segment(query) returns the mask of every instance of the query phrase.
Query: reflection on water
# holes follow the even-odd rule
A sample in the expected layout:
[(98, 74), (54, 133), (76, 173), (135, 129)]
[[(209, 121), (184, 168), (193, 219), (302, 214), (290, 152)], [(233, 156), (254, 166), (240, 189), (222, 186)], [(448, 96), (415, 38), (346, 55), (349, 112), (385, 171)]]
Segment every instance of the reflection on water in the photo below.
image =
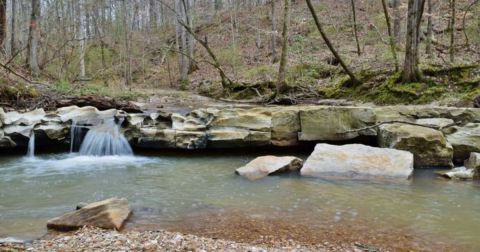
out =
[(255, 157), (250, 155), (186, 155), (180, 156), (164, 155), (154, 157), (114, 156), (98, 157), (78, 156), (74, 154), (40, 156), (34, 159), (11, 157), (0, 157), (0, 237), (10, 236), (24, 238), (38, 237), (44, 233), (46, 220), (72, 210), (78, 202), (90, 202), (114, 196), (127, 197), (138, 215), (148, 216), (160, 223), (174, 223), (197, 211), (234, 209), (274, 218), (302, 219), (307, 215), (311, 225), (351, 222), (366, 223), (374, 228), (397, 227), (417, 233), (435, 234), (460, 244), (480, 248), (476, 237), (480, 229), (480, 185), (472, 182), (449, 182), (434, 178), (432, 170), (417, 171), (411, 183), (398, 184), (390, 183), (375, 183), (364, 181), (330, 181), (308, 178), (301, 178), (297, 175), (277, 176), (254, 182), (250, 182), (235, 175), (233, 171)]

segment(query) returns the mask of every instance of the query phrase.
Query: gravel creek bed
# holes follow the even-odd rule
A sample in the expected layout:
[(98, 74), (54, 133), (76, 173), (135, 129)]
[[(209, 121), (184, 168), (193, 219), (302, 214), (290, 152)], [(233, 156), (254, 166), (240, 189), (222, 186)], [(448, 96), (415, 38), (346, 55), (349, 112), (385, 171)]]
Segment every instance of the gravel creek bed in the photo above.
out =
[(275, 241), (267, 246), (233, 242), (219, 239), (204, 238), (193, 235), (187, 235), (175, 232), (159, 231), (144, 231), (140, 232), (136, 231), (123, 232), (111, 231), (93, 228), (84, 228), (72, 233), (62, 234), (24, 244), (8, 243), (0, 244), (0, 251), (87, 251), (199, 251), (252, 251), (250, 252), (261, 251), (379, 251), (378, 249), (365, 247), (360, 244), (355, 244), (343, 246), (333, 245), (326, 243), (315, 245), (301, 245), (291, 240)]

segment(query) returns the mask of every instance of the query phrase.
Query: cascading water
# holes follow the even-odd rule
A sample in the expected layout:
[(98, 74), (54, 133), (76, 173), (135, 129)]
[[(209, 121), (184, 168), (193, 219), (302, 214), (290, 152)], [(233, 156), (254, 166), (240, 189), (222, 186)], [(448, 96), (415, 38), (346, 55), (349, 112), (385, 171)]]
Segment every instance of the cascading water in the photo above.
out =
[(124, 135), (120, 131), (120, 126), (116, 123), (114, 119), (106, 119), (102, 124), (95, 126), (91, 127), (84, 139), (80, 147), (79, 153), (82, 155), (98, 156), (119, 155), (133, 155), (133, 151)]
[(33, 158), (35, 153), (35, 134), (33, 130), (32, 130), (28, 144), (27, 157)]
[(77, 147), (80, 143), (79, 140), (81, 139), (82, 129), (83, 128), (82, 126), (78, 126), (76, 121), (73, 121), (71, 126), (70, 133), (70, 153), (73, 153)]

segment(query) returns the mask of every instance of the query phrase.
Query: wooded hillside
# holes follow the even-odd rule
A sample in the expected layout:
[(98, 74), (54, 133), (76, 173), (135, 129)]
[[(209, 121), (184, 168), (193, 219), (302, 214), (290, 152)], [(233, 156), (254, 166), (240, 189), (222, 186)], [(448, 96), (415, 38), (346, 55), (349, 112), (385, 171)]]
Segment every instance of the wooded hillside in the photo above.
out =
[(0, 4), (1, 79), (1, 86), (4, 102), (23, 100), (48, 94), (45, 99), (54, 94), (82, 95), (89, 94), (125, 97), (131, 99), (138, 95), (155, 93), (159, 89), (188, 90), (215, 97), (272, 103), (295, 103), (311, 99), (346, 99), (381, 104), (438, 102), (449, 105), (473, 105), (473, 100), (480, 95), (480, 70), (478, 66), (480, 53), (480, 5), (478, 0), (382, 0), (374, 1), (356, 0), (328, 1), (270, 0), (119, 0), (2, 0)]

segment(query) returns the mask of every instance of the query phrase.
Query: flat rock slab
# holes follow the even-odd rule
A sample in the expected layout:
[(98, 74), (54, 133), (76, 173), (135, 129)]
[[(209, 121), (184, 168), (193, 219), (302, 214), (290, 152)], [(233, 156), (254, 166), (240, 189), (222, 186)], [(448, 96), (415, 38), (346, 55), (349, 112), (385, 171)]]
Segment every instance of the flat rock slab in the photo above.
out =
[(352, 144), (339, 146), (327, 144), (317, 144), (313, 153), (309, 156), (301, 170), (301, 176), (307, 176), (325, 178), (356, 179), (393, 179), (407, 180), (412, 175), (414, 162), (414, 158), (412, 153), (406, 151), (383, 148), (372, 147), (359, 144)]
[(123, 198), (111, 198), (105, 200), (85, 205), (76, 211), (67, 213), (62, 216), (51, 219), (47, 223), (47, 228), (59, 231), (69, 231), (78, 229), (85, 226), (97, 227), (107, 229), (113, 229), (120, 230), (127, 218), (130, 216), (131, 212), (127, 199)]
[(293, 156), (285, 156), (281, 157), (273, 156), (262, 156), (253, 160), (246, 165), (236, 170), (236, 173), (253, 181), (267, 176), (276, 173), (280, 173), (284, 172), (297, 171), (302, 167), (303, 160)]

